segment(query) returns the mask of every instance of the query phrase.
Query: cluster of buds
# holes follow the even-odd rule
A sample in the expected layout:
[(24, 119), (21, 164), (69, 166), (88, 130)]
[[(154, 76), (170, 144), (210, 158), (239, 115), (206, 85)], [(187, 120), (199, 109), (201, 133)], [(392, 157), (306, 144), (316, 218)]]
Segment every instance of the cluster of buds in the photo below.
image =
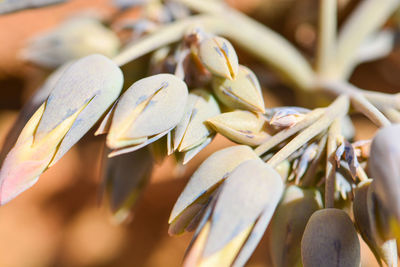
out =
[(169, 234), (178, 234), (186, 230), (191, 231), (198, 224), (192, 245), (186, 256), (184, 266), (242, 266), (248, 259), (260, 240), (268, 224), (281, 197), (284, 186), (281, 177), (278, 172), (259, 158), (249, 146), (240, 145), (227, 148), (216, 152), (204, 161), (193, 175), (174, 206), (170, 218)]
[(93, 15), (85, 15), (81, 14), (69, 18), (52, 30), (36, 36), (28, 43), (26, 48), (22, 52), (23, 59), (34, 63), (40, 66), (48, 68), (53, 68), (58, 67), (67, 62), (81, 58), (88, 55), (97, 53), (111, 58), (116, 55), (119, 50), (121, 43), (116, 34), (110, 29), (103, 25), (100, 19)]
[[(238, 144), (215, 152), (206, 159), (193, 174), (174, 206), (169, 219), (169, 235), (176, 235), (195, 230), (194, 237), (183, 262), (183, 266), (244, 266), (270, 225), (270, 254), (274, 266), (359, 266), (361, 257), (357, 231), (370, 247), (379, 262), (384, 262), (389, 266), (397, 266), (397, 241), (400, 237), (400, 171), (398, 162), (400, 151), (399, 142), (394, 142), (400, 131), (399, 125), (389, 125), (380, 130), (373, 140), (353, 142), (352, 124), (346, 116), (350, 103), (348, 94), (340, 96), (328, 107), (311, 110), (297, 107), (265, 108), (261, 86), (255, 74), (247, 67), (240, 65), (236, 51), (227, 39), (196, 28), (190, 28), (176, 46), (154, 48), (150, 63), (150, 76), (138, 79), (121, 94), (124, 83), (122, 72), (115, 62), (102, 55), (90, 55), (61, 68), (48, 79), (41, 92), (47, 96), (41, 105), (35, 100), (26, 108), (27, 112), (37, 105), (37, 109), (26, 123), (4, 160), (0, 172), (0, 205), (4, 204), (34, 184), (42, 173), (53, 165), (99, 121), (95, 135), (105, 134), (105, 161), (103, 175), (103, 191), (108, 197), (114, 217), (118, 222), (126, 221), (141, 191), (148, 181), (155, 162), (171, 155), (183, 166), (211, 142), (217, 133)], [(120, 46), (114, 35), (91, 19), (69, 21), (54, 32), (37, 39), (28, 51), (32, 61), (53, 67), (88, 54), (89, 50), (113, 56)], [(105, 42), (92, 42), (85, 31), (91, 31), (91, 37), (105, 38)], [(71, 47), (74, 37), (88, 45), (87, 50), (81, 43)], [(344, 210), (353, 208), (354, 222)], [(42, 49), (50, 44), (59, 44), (49, 50)], [(156, 5), (148, 5), (149, 11), (158, 10)], [(386, 120), (375, 116), (375, 120), (384, 124)], [(361, 102), (353, 101), (357, 109)], [(81, 24), (81, 31), (74, 31)]]
[[(176, 51), (167, 51), (160, 56), (160, 50), (156, 51), (153, 56), (158, 57), (152, 61), (157, 62), (153, 67), (153, 73), (157, 70), (165, 70), (172, 64), (175, 75), (167, 74), (158, 74), (139, 80), (126, 90), (106, 116), (95, 134), (107, 133), (106, 144), (113, 151), (108, 155), (115, 158), (109, 168), (114, 169), (123, 167), (112, 167), (119, 165), (118, 160), (121, 154), (139, 152), (144, 147), (151, 144), (150, 148), (156, 160), (162, 160), (165, 156), (173, 154), (179, 163), (185, 164), (213, 140), (215, 134), (219, 133), (238, 143), (253, 146), (259, 145), (269, 137), (267, 130), (267, 119), (263, 114), (265, 110), (260, 85), (254, 73), (249, 69), (238, 64), (238, 58), (235, 51), (229, 41), (221, 37), (212, 35), (197, 29), (189, 31), (181, 44)], [(109, 171), (105, 171), (105, 180), (109, 181), (109, 188), (113, 188), (113, 182), (116, 178), (106, 178)]]

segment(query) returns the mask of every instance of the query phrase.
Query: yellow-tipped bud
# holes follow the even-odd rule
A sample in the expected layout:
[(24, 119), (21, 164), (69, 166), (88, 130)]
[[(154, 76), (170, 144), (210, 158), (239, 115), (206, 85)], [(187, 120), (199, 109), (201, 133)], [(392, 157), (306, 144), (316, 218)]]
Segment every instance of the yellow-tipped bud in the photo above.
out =
[(217, 132), (223, 135), (233, 141), (242, 144), (252, 146), (256, 146), (261, 144), (265, 142), (270, 136), (264, 129), (266, 122), (262, 115), (252, 113), (252, 112), (241, 110), (231, 112), (223, 113), (207, 120), (207, 123)]
[(264, 102), (260, 85), (255, 75), (251, 70), (244, 66), (240, 65), (236, 79), (232, 80), (224, 78), (218, 77), (214, 77), (212, 84), (213, 89), (216, 95), (221, 102), (227, 106), (231, 108), (251, 110), (250, 111), (265, 113)]
[(100, 55), (92, 55), (77, 61), (68, 68), (61, 76), (47, 99), (34, 114), (24, 127), (15, 145), (7, 155), (0, 171), (0, 204), (4, 204), (34, 184), (42, 173), (58, 161), (97, 121), (105, 112), (118, 96), (122, 88), (123, 78), (121, 70), (110, 60)]
[(196, 155), (200, 150), (195, 149), (199, 146), (208, 141), (213, 133), (204, 122), (209, 118), (221, 113), (218, 104), (215, 99), (211, 94), (204, 90), (198, 89), (189, 94), (189, 95), (185, 110), (185, 113), (173, 132), (173, 150), (183, 153), (191, 155), (191, 159), (195, 155), (192, 151), (196, 150)]
[(200, 43), (199, 48), (199, 57), (202, 62), (207, 69), (213, 74), (227, 79), (232, 80), (236, 79), (238, 72), (238, 58), (234, 49), (230, 42), (224, 38), (216, 36), (211, 37), (207, 37)]
[(118, 150), (110, 155), (122, 154), (136, 150), (160, 138), (165, 135), (177, 125), (183, 116), (188, 94), (188, 90), (186, 84), (181, 80), (175, 76), (170, 74), (158, 74), (140, 80), (133, 84), (122, 96), (116, 105), (107, 117), (98, 131), (97, 134), (105, 132), (103, 125), (110, 124), (110, 128), (107, 137), (107, 147)]

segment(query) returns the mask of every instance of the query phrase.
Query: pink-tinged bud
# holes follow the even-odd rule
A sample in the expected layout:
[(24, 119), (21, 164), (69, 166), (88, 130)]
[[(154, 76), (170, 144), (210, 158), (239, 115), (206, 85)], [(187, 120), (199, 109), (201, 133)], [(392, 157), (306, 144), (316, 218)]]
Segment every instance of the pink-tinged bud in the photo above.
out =
[(100, 118), (117, 98), (122, 88), (123, 80), (122, 72), (112, 61), (101, 55), (92, 55), (77, 61), (68, 68), (61, 76), (48, 98), (34, 114), (24, 127), (15, 145), (7, 155), (0, 171), (0, 204), (3, 205), (34, 184), (42, 173), (58, 161)]

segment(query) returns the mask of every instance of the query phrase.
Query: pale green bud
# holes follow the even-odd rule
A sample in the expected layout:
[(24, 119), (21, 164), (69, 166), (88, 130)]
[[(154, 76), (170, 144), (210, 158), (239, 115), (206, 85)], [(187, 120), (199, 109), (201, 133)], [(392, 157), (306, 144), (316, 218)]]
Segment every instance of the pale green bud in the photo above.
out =
[(223, 135), (231, 140), (240, 144), (255, 146), (259, 145), (265, 142), (270, 136), (269, 134), (265, 132), (264, 125), (265, 127), (266, 122), (265, 118), (259, 114), (255, 114), (251, 112), (242, 110), (238, 110), (231, 112), (223, 113), (207, 120), (207, 122), (214, 130)]
[(69, 61), (76, 59), (95, 53), (101, 54), (110, 57), (115, 56), (119, 49), (120, 45), (120, 41), (114, 32), (104, 26), (98, 19), (87, 17), (75, 17), (67, 20), (54, 29), (49, 32), (35, 37), (23, 52), (22, 56), (27, 60), (46, 67), (57, 67)]
[(218, 104), (213, 96), (205, 90), (199, 90), (191, 91), (189, 95), (184, 114), (181, 120), (173, 131), (173, 149), (180, 152), (186, 152), (200, 145), (207, 140), (207, 139), (212, 133), (205, 123), (206, 120), (220, 113), (220, 110)]
[[(250, 147), (241, 145), (243, 146), (233, 146), (215, 152), (204, 161), (198, 168), (192, 176), (174, 206), (170, 216), (169, 222), (171, 225), (169, 230), (170, 234), (177, 234), (183, 232), (186, 227), (190, 222), (194, 215), (187, 218), (183, 215), (193, 203), (201, 202), (202, 203), (207, 202), (208, 198), (227, 176), (234, 169), (243, 162), (248, 160), (258, 158), (258, 157)], [(174, 225), (178, 223), (183, 227), (178, 229)], [(185, 223), (179, 222), (182, 218), (185, 218)]]
[(160, 74), (144, 78), (134, 83), (121, 97), (113, 109), (102, 123), (96, 134), (100, 134), (106, 132), (107, 125), (109, 125), (109, 132), (107, 136), (107, 146), (113, 149), (118, 149), (110, 155), (122, 154), (136, 150), (162, 137), (172, 130), (179, 122), (183, 116), (188, 94), (188, 90), (186, 84), (181, 80), (175, 76), (170, 74)]
[(243, 109), (258, 112), (264, 113), (265, 111), (264, 102), (260, 85), (255, 75), (251, 70), (244, 66), (240, 65), (237, 76), (234, 80), (218, 77), (214, 77), (212, 84), (213, 89), (216, 95), (220, 101), (228, 107), (232, 108)]
[(199, 46), (199, 57), (204, 66), (213, 74), (231, 80), (235, 79), (238, 73), (238, 58), (234, 49), (230, 42), (224, 38), (216, 36), (206, 37), (201, 42)]

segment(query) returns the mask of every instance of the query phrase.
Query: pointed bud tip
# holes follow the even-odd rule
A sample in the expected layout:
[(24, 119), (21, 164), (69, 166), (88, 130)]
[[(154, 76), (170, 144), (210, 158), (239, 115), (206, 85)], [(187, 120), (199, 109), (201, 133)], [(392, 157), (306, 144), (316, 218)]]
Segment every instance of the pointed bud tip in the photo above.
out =
[(209, 71), (215, 75), (231, 80), (236, 79), (238, 71), (238, 58), (236, 53), (233, 47), (229, 41), (224, 38), (216, 36), (206, 38), (200, 43), (199, 50), (199, 55), (200, 59), (204, 65)]

